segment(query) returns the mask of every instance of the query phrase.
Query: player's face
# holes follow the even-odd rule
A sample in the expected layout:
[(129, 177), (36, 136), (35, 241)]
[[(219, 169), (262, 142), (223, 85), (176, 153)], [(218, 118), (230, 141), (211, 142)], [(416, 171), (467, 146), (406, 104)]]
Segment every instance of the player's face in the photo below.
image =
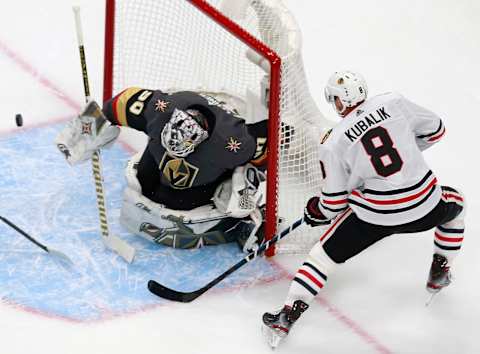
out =
[(338, 98), (340, 97), (335, 96), (335, 100), (334, 101), (336, 110), (340, 113), (344, 108), (342, 103), (340, 99)]

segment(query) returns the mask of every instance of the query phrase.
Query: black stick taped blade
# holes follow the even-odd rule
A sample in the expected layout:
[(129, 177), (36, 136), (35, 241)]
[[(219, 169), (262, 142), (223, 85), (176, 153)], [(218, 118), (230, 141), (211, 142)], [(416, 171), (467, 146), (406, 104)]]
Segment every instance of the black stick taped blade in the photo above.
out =
[(149, 280), (148, 287), (149, 291), (158, 296), (165, 299), (178, 302), (190, 302), (197, 298), (202, 292), (197, 294), (196, 292), (188, 293), (181, 292), (170, 289), (160, 284), (153, 280)]

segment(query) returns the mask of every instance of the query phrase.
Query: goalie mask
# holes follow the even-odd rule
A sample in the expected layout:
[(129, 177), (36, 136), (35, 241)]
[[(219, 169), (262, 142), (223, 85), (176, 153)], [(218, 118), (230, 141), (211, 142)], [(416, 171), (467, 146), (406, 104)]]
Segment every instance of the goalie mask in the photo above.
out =
[(169, 121), (162, 130), (161, 137), (162, 146), (166, 149), (168, 153), (176, 157), (185, 157), (194, 151), (195, 147), (208, 138), (208, 131), (199, 123), (205, 119), (203, 115), (198, 110), (189, 109), (185, 111), (175, 109)]

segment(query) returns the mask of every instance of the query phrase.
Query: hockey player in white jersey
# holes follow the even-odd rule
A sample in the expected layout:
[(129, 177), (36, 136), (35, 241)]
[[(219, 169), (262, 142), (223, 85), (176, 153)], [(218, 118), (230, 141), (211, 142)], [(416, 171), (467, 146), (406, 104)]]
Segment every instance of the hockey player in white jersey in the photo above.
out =
[(353, 257), (381, 239), (394, 234), (420, 232), (435, 228), (434, 235), (434, 254), (426, 286), (428, 292), (435, 293), (451, 283), (450, 267), (463, 242), (465, 208), (463, 195), (454, 188), (438, 185), (435, 174), (430, 170), (421, 153), (440, 140), (445, 132), (445, 127), (437, 115), (395, 93), (386, 93), (366, 100), (368, 91), (365, 81), (359, 74), (345, 71), (333, 73), (325, 89), (326, 98), (343, 120), (323, 137), (320, 152), (320, 166), (324, 180), (321, 194), (310, 199), (307, 203), (304, 215), (305, 222), (311, 226), (330, 224), (296, 274), (291, 284), (284, 306), (280, 311), (263, 314), (263, 330), (270, 345), (274, 347), (288, 334), (291, 327), (325, 285), (328, 278), (338, 265)]

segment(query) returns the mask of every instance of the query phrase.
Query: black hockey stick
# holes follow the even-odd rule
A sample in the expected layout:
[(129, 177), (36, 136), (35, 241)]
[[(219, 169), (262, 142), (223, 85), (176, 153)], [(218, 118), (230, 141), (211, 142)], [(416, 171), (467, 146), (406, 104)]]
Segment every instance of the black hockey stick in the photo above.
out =
[(25, 237), (30, 241), (42, 249), (46, 252), (60, 259), (66, 263), (70, 265), (74, 264), (73, 263), (66, 255), (61, 252), (49, 248), (35, 239), (23, 230), (13, 223), (7, 219), (1, 216), (0, 215), (0, 220)]
[(301, 218), (286, 229), (261, 245), (257, 250), (250, 253), (240, 261), (216, 278), (201, 288), (192, 292), (180, 292), (166, 287), (153, 280), (148, 281), (148, 289), (154, 294), (158, 296), (172, 301), (183, 302), (191, 302), (217, 284), (229, 275), (237, 270), (247, 263), (251, 261), (264, 252), (264, 251), (284, 237), (303, 223), (303, 218)]

